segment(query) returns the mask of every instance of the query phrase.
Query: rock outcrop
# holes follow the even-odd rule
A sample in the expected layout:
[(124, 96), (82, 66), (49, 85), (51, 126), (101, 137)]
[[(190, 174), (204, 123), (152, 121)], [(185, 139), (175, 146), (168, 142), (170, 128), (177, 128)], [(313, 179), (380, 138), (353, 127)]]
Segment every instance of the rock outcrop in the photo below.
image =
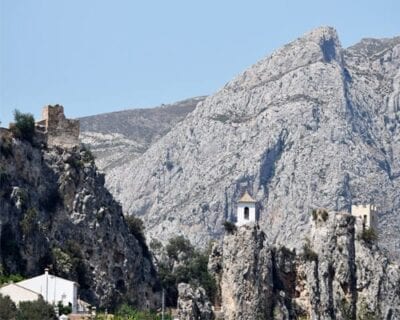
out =
[(185, 283), (180, 283), (178, 286), (179, 295), (178, 298), (178, 318), (181, 320), (214, 320), (212, 306), (208, 299), (204, 289), (200, 287), (194, 288), (190, 285)]
[(45, 267), (52, 265), (52, 273), (78, 282), (80, 286), (79, 293), (82, 299), (101, 307), (111, 307), (123, 300), (142, 308), (156, 307), (159, 300), (156, 274), (146, 245), (141, 239), (130, 232), (122, 213), (122, 209), (104, 186), (104, 175), (98, 172), (89, 151), (78, 147), (67, 149), (58, 147), (40, 148), (27, 142), (15, 139), (8, 130), (0, 129), (0, 271), (7, 273), (19, 273), (27, 277), (34, 276), (42, 273)]
[(379, 229), (382, 244), (393, 254), (399, 253), (400, 199), (398, 195), (400, 179), (400, 132), (399, 128), (400, 62), (400, 38), (367, 40), (347, 49), (342, 48), (335, 30), (328, 27), (321, 27), (288, 44), (254, 65), (202, 102), (185, 119), (138, 157), (111, 171), (107, 183), (127, 213), (141, 216), (146, 223), (148, 235), (155, 238), (166, 233), (187, 235), (194, 243), (201, 244), (222, 235), (222, 221), (235, 217), (237, 201), (246, 187), (259, 203), (260, 225), (270, 240), (291, 247), (297, 247), (299, 237), (308, 232), (307, 215), (309, 210), (316, 207), (326, 207), (332, 210), (349, 210), (352, 203), (375, 203), (379, 211)]
[(318, 320), (339, 319), (400, 319), (400, 266), (392, 263), (385, 257), (373, 241), (367, 239), (362, 231), (356, 233), (354, 227), (355, 219), (350, 214), (319, 211), (312, 222), (309, 237), (304, 240), (302, 250), (297, 253), (284, 247), (271, 246), (264, 240), (265, 234), (254, 225), (244, 225), (232, 234), (225, 235), (223, 243), (214, 247), (209, 262), (209, 269), (214, 275), (219, 285), (221, 306), (225, 320), (236, 319), (310, 319)]

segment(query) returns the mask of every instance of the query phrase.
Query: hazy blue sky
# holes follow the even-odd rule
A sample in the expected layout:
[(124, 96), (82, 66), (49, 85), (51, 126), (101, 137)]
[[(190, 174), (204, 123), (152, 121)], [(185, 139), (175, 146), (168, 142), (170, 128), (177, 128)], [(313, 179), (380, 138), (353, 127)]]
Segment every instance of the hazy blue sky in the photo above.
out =
[(343, 0), (338, 1), (306, 0), (247, 1), (223, 0), (180, 1), (118, 0), (110, 1), (92, 0), (0, 0), (0, 120), (4, 127), (12, 117), (12, 110), (16, 108), (38, 116), (43, 105), (56, 103), (63, 104), (69, 117), (75, 117), (137, 107), (147, 107), (175, 101), (189, 97), (213, 93), (233, 77), (264, 56), (313, 28), (322, 25), (331, 25), (338, 30), (343, 46), (349, 46), (364, 37), (391, 37), (400, 34), (400, 0)]

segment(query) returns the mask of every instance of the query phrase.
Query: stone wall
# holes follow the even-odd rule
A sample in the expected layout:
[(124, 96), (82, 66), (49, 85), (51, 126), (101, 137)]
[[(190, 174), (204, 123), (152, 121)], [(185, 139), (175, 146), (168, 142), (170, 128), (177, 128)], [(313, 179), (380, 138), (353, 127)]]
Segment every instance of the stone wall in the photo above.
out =
[(43, 108), (42, 113), (42, 120), (36, 123), (36, 128), (38, 132), (45, 133), (46, 137), (46, 141), (48, 146), (54, 146), (71, 147), (79, 145), (79, 137), (80, 127), (79, 120), (67, 119), (64, 114), (64, 110), (63, 106), (59, 105), (53, 105), (55, 106), (48, 105)]

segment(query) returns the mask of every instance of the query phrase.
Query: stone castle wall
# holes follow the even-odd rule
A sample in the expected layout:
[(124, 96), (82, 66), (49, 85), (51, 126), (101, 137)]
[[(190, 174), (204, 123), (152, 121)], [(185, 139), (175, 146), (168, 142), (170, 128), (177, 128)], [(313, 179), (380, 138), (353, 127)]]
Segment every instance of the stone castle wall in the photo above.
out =
[(41, 132), (45, 134), (45, 138), (48, 146), (54, 146), (71, 147), (79, 145), (79, 139), (80, 127), (79, 120), (67, 119), (64, 114), (64, 110), (63, 106), (58, 105), (52, 106), (44, 106), (42, 113), (42, 120), (36, 123), (37, 131)]

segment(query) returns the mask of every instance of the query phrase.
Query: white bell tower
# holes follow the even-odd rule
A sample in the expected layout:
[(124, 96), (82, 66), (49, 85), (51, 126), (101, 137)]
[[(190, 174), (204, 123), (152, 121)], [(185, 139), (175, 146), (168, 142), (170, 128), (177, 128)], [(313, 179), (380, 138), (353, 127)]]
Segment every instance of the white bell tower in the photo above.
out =
[(255, 200), (251, 197), (247, 191), (246, 191), (240, 199), (239, 199), (237, 207), (237, 219), (236, 226), (241, 226), (250, 223), (255, 223), (256, 221), (256, 200)]

